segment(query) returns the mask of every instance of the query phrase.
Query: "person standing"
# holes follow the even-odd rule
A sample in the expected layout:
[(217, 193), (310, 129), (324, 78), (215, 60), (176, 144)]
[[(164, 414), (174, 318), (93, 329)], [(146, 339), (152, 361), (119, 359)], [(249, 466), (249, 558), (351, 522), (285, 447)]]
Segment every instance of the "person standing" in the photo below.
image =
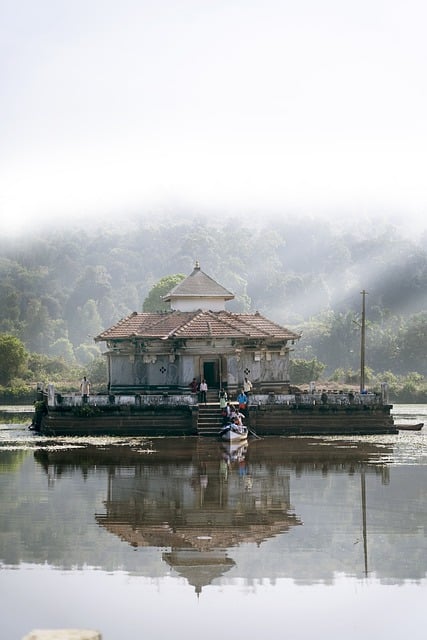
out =
[(199, 388), (200, 394), (200, 402), (205, 404), (206, 406), (207, 402), (207, 395), (208, 387), (205, 379), (203, 379), (200, 384)]
[(226, 415), (227, 399), (228, 399), (226, 391), (222, 388), (219, 393), (219, 404), (221, 413), (223, 420), (224, 420), (227, 414)]
[(80, 385), (80, 389), (82, 397), (82, 401), (83, 403), (87, 403), (88, 397), (90, 393), (90, 383), (87, 379), (85, 375), (82, 380)]
[(248, 396), (251, 393), (253, 385), (252, 384), (250, 380), (246, 377), (244, 378), (243, 389), (244, 393)]
[(244, 413), (245, 417), (246, 415), (246, 411), (248, 400), (248, 398), (243, 389), (237, 397), (237, 401), (239, 405), (239, 410)]

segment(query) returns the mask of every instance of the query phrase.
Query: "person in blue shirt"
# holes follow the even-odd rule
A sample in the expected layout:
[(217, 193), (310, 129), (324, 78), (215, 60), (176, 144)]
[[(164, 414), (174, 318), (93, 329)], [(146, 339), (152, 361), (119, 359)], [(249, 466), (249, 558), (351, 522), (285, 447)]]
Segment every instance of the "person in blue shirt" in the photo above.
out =
[(243, 389), (242, 390), (237, 397), (237, 401), (239, 404), (239, 409), (246, 417), (246, 411), (248, 400), (248, 398)]

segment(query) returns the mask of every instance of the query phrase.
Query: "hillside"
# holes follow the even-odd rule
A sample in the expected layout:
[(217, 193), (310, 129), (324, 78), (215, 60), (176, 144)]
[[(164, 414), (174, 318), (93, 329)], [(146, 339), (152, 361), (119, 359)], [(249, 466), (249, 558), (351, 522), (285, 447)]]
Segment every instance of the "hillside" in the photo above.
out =
[(135, 310), (140, 310), (152, 286), (162, 277), (179, 273), (188, 274), (198, 259), (204, 271), (235, 293), (236, 298), (227, 308), (237, 311), (259, 311), (273, 320), (304, 333), (294, 355), (307, 358), (318, 357), (331, 372), (338, 367), (358, 369), (359, 333), (357, 322), (360, 316), (361, 290), (366, 289), (367, 343), (367, 365), (376, 370), (391, 370), (401, 374), (414, 370), (427, 376), (427, 253), (421, 243), (401, 238), (393, 227), (376, 226), (374, 222), (361, 228), (336, 229), (332, 224), (319, 226), (306, 220), (288, 219), (264, 219), (261, 214), (254, 224), (231, 218), (209, 222), (204, 219), (156, 219), (155, 223), (136, 217), (92, 228), (55, 228), (18, 239), (0, 239), (0, 333), (10, 333), (21, 338), (29, 351), (87, 363), (98, 353), (92, 339), (100, 331)]

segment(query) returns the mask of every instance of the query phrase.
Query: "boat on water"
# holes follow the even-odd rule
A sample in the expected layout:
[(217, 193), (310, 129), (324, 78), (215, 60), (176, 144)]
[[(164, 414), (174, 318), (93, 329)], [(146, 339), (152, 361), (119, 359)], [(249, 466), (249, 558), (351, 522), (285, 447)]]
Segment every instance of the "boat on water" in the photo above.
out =
[(425, 423), (410, 424), (406, 423), (403, 424), (397, 424), (395, 425), (398, 430), (416, 431), (420, 431), (423, 427)]
[(248, 428), (243, 425), (238, 425), (233, 423), (229, 423), (222, 428), (219, 433), (220, 438), (225, 441), (230, 442), (236, 443), (246, 441), (248, 437)]

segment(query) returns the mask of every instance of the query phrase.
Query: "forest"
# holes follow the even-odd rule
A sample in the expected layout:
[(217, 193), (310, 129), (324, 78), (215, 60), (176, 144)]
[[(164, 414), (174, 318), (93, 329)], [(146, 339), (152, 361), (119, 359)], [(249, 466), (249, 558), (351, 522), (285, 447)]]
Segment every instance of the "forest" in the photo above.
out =
[(59, 226), (32, 232), (18, 238), (1, 238), (0, 243), (0, 334), (15, 337), (21, 341), (32, 360), (54, 371), (54, 361), (58, 366), (87, 367), (99, 361), (100, 350), (92, 338), (132, 311), (141, 311), (148, 302), (155, 307), (156, 286), (162, 278), (190, 274), (197, 259), (202, 270), (235, 294), (235, 299), (226, 306), (231, 311), (258, 311), (277, 322), (303, 334), (293, 353), (295, 376), (302, 363), (309, 363), (325, 378), (348, 383), (359, 367), (362, 290), (366, 290), (366, 365), (369, 376), (409, 376), (420, 383), (427, 376), (427, 266), (426, 237), (411, 240), (402, 237), (392, 225), (374, 224), (337, 226), (336, 222), (327, 223), (289, 217), (260, 218), (248, 222), (239, 217), (204, 219), (193, 217), (130, 217), (86, 227)]

